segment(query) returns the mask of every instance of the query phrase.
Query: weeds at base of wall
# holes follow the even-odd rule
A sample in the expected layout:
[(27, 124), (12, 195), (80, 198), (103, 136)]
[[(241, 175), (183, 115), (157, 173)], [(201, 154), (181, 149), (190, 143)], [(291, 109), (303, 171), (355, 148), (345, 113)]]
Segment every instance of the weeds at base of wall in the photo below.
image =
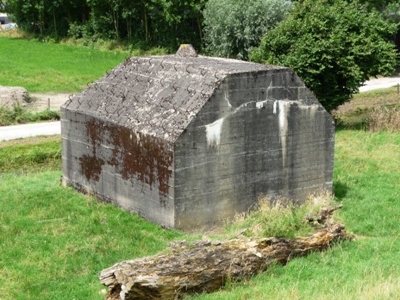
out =
[(322, 190), (310, 195), (304, 204), (297, 205), (286, 198), (279, 198), (271, 202), (269, 197), (261, 197), (255, 210), (249, 213), (244, 213), (236, 215), (233, 221), (225, 226), (225, 230), (230, 238), (239, 235), (243, 235), (249, 237), (278, 237), (293, 238), (297, 236), (304, 236), (312, 233), (314, 229), (308, 223), (304, 221), (305, 216), (311, 214), (316, 214), (321, 208), (326, 206), (333, 202), (334, 198), (330, 192), (326, 190)]

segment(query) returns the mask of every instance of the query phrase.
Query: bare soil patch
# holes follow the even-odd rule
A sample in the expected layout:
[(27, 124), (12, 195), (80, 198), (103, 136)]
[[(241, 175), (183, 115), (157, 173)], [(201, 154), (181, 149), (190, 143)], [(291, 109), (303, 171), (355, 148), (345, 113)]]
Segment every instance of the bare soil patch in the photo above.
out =
[(34, 111), (42, 111), (47, 109), (54, 110), (60, 110), (60, 106), (66, 102), (70, 96), (74, 95), (70, 93), (30, 93), (30, 97), (31, 97), (33, 101), (32, 102), (29, 106), (29, 110), (30, 109)]
[(1, 141), (0, 144), (0, 148), (9, 147), (7, 146), (32, 145), (39, 144), (45, 142), (59, 141), (62, 137), (59, 135), (50, 135), (52, 136), (47, 136), (31, 137), (22, 139), (18, 139), (6, 141)]

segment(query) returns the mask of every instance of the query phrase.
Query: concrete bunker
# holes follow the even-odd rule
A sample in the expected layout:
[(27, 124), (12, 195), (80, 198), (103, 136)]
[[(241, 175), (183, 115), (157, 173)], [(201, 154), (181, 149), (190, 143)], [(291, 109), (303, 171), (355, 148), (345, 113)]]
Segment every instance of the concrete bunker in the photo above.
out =
[(63, 183), (92, 194), (101, 200), (114, 203), (126, 210), (138, 213), (149, 220), (170, 228), (191, 228), (211, 226), (239, 212), (247, 211), (257, 203), (260, 195), (282, 196), (301, 202), (313, 191), (332, 188), (334, 137), (334, 125), (330, 116), (291, 68), (251, 63), (228, 59), (198, 56), (188, 47), (183, 46), (176, 55), (140, 57), (129, 58), (61, 106)]

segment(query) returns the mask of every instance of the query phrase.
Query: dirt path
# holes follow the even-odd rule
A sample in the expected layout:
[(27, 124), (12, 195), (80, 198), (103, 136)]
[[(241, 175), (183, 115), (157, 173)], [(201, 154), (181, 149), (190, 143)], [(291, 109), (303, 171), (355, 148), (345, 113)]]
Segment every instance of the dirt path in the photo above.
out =
[(42, 111), (49, 108), (49, 109), (54, 110), (60, 110), (60, 106), (67, 101), (69, 97), (73, 95), (72, 93), (56, 93), (50, 92), (52, 93), (30, 93), (30, 95), (33, 99), (34, 100), (32, 104), (28, 107), (34, 111)]
[(34, 145), (39, 144), (45, 142), (58, 141), (62, 140), (59, 134), (56, 135), (50, 135), (46, 136), (42, 135), (41, 136), (29, 137), (22, 139), (15, 139), (4, 141), (4, 140), (0, 142), (0, 148), (11, 146), (30, 145)]

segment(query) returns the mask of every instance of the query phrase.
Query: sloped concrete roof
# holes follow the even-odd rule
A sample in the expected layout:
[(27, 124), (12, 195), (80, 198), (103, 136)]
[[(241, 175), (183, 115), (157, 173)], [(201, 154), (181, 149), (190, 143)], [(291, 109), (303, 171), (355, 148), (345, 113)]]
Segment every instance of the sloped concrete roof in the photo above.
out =
[(270, 66), (229, 59), (213, 58), (201, 56), (193, 57), (184, 57), (173, 55), (163, 56), (133, 57), (128, 59), (94, 83), (81, 93), (75, 96), (63, 105), (64, 109), (80, 112), (118, 124), (138, 132), (174, 142), (213, 94), (215, 90), (226, 77), (231, 74), (280, 70), (288, 68), (274, 66)]

